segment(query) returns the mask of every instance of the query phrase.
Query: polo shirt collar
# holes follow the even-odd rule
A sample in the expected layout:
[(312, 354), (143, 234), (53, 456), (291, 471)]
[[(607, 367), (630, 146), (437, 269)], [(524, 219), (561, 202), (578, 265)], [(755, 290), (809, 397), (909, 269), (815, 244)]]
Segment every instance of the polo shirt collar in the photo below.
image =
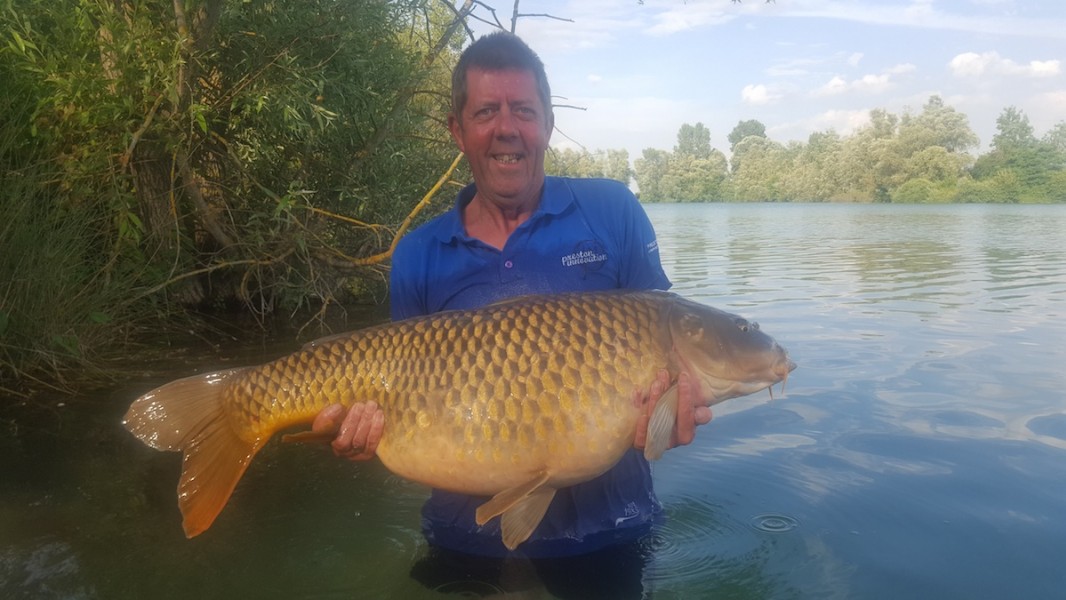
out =
[[(471, 183), (462, 189), (457, 195), (455, 204), (452, 209), (442, 215), (439, 219), (435, 235), (438, 240), (446, 244), (456, 240), (468, 239), (461, 221), (461, 211), (474, 197), (476, 193), (476, 184)], [(574, 202), (572, 191), (562, 178), (549, 176), (545, 178), (539, 206), (529, 220), (533, 221), (544, 215), (557, 215), (566, 211)]]

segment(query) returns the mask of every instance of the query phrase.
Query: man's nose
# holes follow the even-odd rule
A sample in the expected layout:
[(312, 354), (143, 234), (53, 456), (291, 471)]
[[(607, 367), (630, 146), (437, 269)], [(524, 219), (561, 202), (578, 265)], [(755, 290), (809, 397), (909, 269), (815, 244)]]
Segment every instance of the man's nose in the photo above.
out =
[(496, 125), (496, 135), (499, 137), (511, 137), (517, 134), (517, 129), (516, 118), (512, 111), (508, 109), (503, 109), (498, 113), (498, 117)]

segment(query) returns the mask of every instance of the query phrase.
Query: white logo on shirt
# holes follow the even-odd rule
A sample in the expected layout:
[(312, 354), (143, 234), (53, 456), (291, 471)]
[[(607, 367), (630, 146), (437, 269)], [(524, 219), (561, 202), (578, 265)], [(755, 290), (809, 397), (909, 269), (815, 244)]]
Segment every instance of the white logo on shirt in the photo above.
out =
[(607, 253), (600, 253), (590, 250), (582, 250), (562, 257), (561, 261), (564, 266), (568, 267), (592, 263), (602, 262), (607, 260)]

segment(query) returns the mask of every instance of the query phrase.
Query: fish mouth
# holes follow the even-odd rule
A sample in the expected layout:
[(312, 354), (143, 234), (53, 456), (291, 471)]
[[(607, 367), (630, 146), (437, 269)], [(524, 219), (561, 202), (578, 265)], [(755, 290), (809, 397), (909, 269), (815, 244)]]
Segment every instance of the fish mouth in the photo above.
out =
[[(765, 389), (769, 391), (771, 400), (785, 396), (785, 387), (789, 374), (798, 366), (785, 353), (779, 358), (757, 372), (750, 372), (748, 377), (730, 377), (716, 376), (709, 373), (699, 373), (701, 389), (710, 395), (707, 406), (711, 406), (730, 399), (751, 394)], [(774, 387), (778, 382), (782, 383), (780, 394), (775, 396)]]
[[(776, 361), (771, 370), (776, 379), (781, 382), (780, 398), (785, 396), (786, 384), (790, 373), (797, 368), (797, 364), (791, 360), (785, 351), (781, 349), (782, 354), (780, 359)], [(774, 398), (773, 387), (772, 383), (767, 388), (773, 401)]]

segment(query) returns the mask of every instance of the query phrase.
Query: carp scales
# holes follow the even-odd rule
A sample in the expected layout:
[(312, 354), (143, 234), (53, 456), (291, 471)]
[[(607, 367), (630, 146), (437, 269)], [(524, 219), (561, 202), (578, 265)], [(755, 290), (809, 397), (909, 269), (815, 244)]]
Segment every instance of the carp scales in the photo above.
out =
[(645, 456), (656, 460), (668, 447), (677, 412), (677, 378), (682, 369), (694, 377), (708, 406), (783, 383), (795, 366), (784, 349), (752, 321), (660, 291), (615, 291), (521, 297), (473, 310), (447, 311), (318, 339), (297, 352), (263, 365), (180, 378), (134, 400), (122, 423), (134, 435), (153, 449), (183, 452), (183, 465), (177, 492), (185, 533), (189, 538), (204, 532), (220, 513), (252, 458), (277, 431), (309, 423), (328, 405), (375, 401), (384, 412), (384, 428), (376, 454), (390, 471), (415, 482), (460, 493), (490, 497), (475, 513), (479, 525), (500, 515), (503, 541), (510, 550), (528, 538), (541, 520), (557, 489), (595, 478), (613, 466), (633, 444), (643, 408), (639, 402), (663, 368), (670, 372), (671, 384), (656, 405), (649, 422)]

